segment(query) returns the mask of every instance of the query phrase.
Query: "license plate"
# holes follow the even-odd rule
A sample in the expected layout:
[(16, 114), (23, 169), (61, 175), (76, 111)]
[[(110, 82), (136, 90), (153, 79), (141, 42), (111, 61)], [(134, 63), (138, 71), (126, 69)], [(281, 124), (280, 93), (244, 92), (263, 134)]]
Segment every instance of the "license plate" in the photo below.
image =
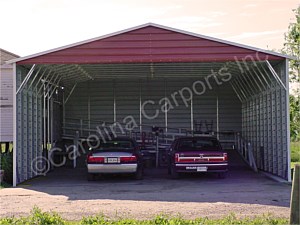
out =
[(197, 167), (197, 172), (206, 172), (207, 171), (207, 167)]
[(189, 166), (185, 168), (188, 170), (196, 170), (198, 168), (193, 166)]
[(119, 163), (119, 158), (115, 157), (113, 158), (107, 158), (107, 163)]

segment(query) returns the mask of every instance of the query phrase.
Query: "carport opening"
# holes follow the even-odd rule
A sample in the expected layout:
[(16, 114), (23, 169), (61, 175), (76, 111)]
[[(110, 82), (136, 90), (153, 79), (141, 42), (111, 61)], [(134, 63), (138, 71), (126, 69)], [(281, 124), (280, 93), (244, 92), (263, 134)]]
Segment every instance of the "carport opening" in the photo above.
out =
[[(219, 138), (224, 147), (237, 151), (254, 170), (260, 169), (290, 181), (288, 85), (288, 56), (230, 42), (154, 24), (146, 24), (137, 27), (26, 57), (12, 61), (16, 66), (14, 107), (15, 111), (14, 142), (14, 185), (47, 171), (51, 149), (57, 147), (57, 154), (65, 154), (66, 145), (74, 144), (76, 150), (89, 137), (97, 136), (126, 135), (135, 138), (149, 157), (155, 155), (155, 165), (163, 164), (163, 153), (177, 136), (196, 135), (212, 135)], [(69, 161), (76, 167), (78, 160)]]
[[(41, 125), (42, 136), (36, 140), (43, 146), (45, 157), (53, 157), (53, 162), (62, 167), (63, 158), (68, 157), (65, 166), (71, 166), (76, 167), (84, 165), (84, 159), (89, 147), (88, 141), (97, 138), (101, 140), (107, 139), (117, 136), (129, 136), (138, 141), (145, 156), (147, 167), (161, 167), (166, 166), (166, 152), (173, 140), (180, 136), (214, 136), (218, 138), (225, 149), (238, 152), (247, 163), (255, 170), (259, 169), (269, 171), (284, 177), (287, 169), (286, 163), (278, 163), (279, 158), (284, 158), (284, 154), (281, 150), (287, 145), (281, 140), (283, 127), (281, 111), (284, 107), (283, 97), (285, 90), (282, 68), (283, 61), (256, 61), (250, 60), (243, 61), (200, 63), (164, 63), (100, 64), (36, 65), (18, 66), (19, 71), (24, 71), (20, 77), (19, 84), (26, 79), (25, 75), (33, 72), (22, 93), (28, 101), (22, 106), (36, 111), (32, 118), (33, 126)], [(74, 157), (73, 152), (77, 150), (78, 157)], [(54, 149), (54, 155), (48, 155)], [(272, 154), (278, 154), (274, 159)], [(280, 136), (280, 140), (275, 141)]]

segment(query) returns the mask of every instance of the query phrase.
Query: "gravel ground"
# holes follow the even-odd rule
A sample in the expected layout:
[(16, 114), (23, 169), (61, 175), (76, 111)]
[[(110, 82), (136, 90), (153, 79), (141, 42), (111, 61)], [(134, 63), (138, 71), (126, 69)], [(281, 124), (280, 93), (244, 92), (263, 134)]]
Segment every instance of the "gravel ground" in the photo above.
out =
[(85, 216), (100, 213), (110, 217), (120, 216), (141, 219), (150, 218), (157, 214), (180, 215), (185, 218), (208, 217), (214, 218), (223, 216), (233, 212), (238, 216), (252, 216), (270, 213), (279, 217), (289, 217), (290, 185), (273, 181), (260, 174), (256, 174), (242, 166), (234, 166), (226, 179), (219, 179), (212, 175), (185, 176), (178, 180), (171, 180), (166, 173), (166, 169), (146, 170), (144, 180), (136, 181), (129, 177), (114, 177), (102, 179), (92, 182), (87, 182), (84, 169), (59, 168), (45, 176), (24, 183), (16, 188), (7, 188), (0, 190), (0, 217), (28, 215), (33, 207), (37, 206), (46, 211), (55, 211), (61, 214), (65, 219), (78, 220)]

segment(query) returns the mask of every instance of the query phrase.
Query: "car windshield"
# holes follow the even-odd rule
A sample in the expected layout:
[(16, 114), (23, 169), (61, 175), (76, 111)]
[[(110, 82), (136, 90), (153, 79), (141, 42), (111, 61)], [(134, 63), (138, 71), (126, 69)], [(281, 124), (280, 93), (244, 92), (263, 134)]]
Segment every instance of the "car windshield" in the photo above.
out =
[(133, 143), (129, 140), (114, 140), (110, 141), (102, 142), (97, 150), (115, 149), (119, 149), (117, 150), (124, 149), (132, 149), (133, 147)]
[(178, 149), (182, 151), (208, 150), (219, 150), (221, 149), (220, 145), (218, 141), (214, 139), (188, 139), (186, 140), (182, 140), (179, 142)]

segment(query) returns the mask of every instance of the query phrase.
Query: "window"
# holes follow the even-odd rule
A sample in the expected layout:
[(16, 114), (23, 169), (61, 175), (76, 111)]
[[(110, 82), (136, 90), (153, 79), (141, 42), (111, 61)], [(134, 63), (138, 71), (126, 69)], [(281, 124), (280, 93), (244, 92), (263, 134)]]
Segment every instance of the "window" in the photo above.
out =
[(178, 149), (182, 151), (205, 150), (219, 150), (221, 149), (220, 145), (218, 141), (214, 139), (184, 139), (179, 142)]

